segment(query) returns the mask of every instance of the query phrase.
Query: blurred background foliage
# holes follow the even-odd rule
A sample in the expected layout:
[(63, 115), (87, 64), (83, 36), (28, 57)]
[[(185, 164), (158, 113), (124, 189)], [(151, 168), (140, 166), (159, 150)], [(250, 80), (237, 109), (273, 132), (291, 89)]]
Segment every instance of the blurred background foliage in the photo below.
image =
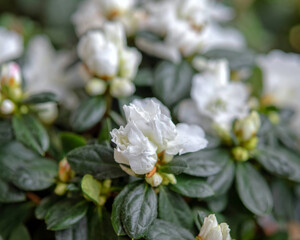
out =
[[(259, 52), (266, 52), (272, 49), (281, 49), (287, 52), (296, 52), (300, 53), (300, 0), (225, 0), (226, 3), (234, 7), (236, 11), (236, 17), (231, 24), (238, 28), (245, 36), (248, 42), (249, 47)], [(37, 33), (44, 33), (50, 36), (51, 40), (57, 48), (72, 48), (77, 41), (71, 21), (71, 15), (76, 9), (81, 0), (0, 0), (0, 24), (23, 33), (26, 43), (31, 36)]]

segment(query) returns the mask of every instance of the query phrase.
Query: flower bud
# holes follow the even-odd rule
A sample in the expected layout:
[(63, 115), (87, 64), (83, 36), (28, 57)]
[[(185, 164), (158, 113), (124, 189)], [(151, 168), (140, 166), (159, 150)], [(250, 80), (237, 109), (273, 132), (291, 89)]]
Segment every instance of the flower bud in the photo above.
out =
[(101, 95), (105, 93), (107, 86), (106, 82), (102, 80), (97, 78), (92, 78), (94, 79), (89, 80), (85, 88), (87, 93), (92, 96)]
[(166, 164), (172, 161), (174, 156), (166, 153), (164, 151), (161, 161), (162, 164)]
[(272, 111), (272, 113), (271, 111), (268, 115), (269, 120), (274, 124), (276, 125), (277, 124), (280, 122), (280, 118), (278, 114), (278, 113)]
[(246, 142), (244, 144), (243, 142), (243, 147), (244, 147), (248, 150), (252, 150), (256, 148), (257, 145), (259, 140), (258, 139), (257, 137), (254, 137), (252, 138)]
[(250, 115), (245, 118), (241, 120), (237, 120), (234, 126), (234, 132), (236, 136), (239, 141), (244, 142), (249, 140), (253, 137), (255, 137), (258, 130), (260, 126), (260, 120), (259, 116), (257, 112), (252, 112)]
[(135, 87), (133, 83), (130, 81), (126, 79), (118, 78), (116, 78), (112, 80), (110, 88), (110, 92), (112, 96), (118, 98), (131, 96), (135, 91)]
[(177, 182), (177, 181), (174, 174), (160, 173), (160, 175), (161, 175), (163, 179), (162, 183), (163, 185), (167, 185), (171, 183), (172, 184), (176, 184)]
[(50, 102), (48, 103), (44, 103), (35, 105), (38, 111), (38, 116), (41, 121), (45, 124), (51, 124), (57, 119), (58, 115), (58, 111), (57, 104), (55, 103)]
[(67, 184), (65, 183), (59, 182), (56, 187), (54, 191), (55, 193), (56, 194), (60, 196), (64, 195), (66, 193), (67, 189)]
[(247, 150), (248, 149), (246, 149), (242, 147), (235, 147), (234, 149), (233, 147), (232, 153), (235, 159), (235, 160), (243, 162), (248, 160), (249, 158), (249, 154)]
[(65, 158), (59, 162), (59, 170), (58, 177), (59, 175), (59, 180), (63, 182), (67, 182), (73, 178), (74, 176), (74, 172), (71, 168), (71, 167), (68, 162), (66, 158)]
[(15, 105), (11, 100), (7, 99), (6, 99), (2, 101), (0, 109), (1, 109), (1, 113), (5, 115), (8, 115), (13, 113), (15, 109)]
[(1, 75), (0, 79), (1, 85), (5, 85), (11, 87), (20, 87), (21, 85), (21, 74), (20, 69), (18, 64), (14, 62), (10, 62), (10, 63), (3, 65), (1, 71)]
[(162, 176), (158, 173), (156, 172), (155, 174), (148, 178), (148, 177), (145, 178), (146, 182), (152, 186), (152, 187), (156, 187), (160, 185), (161, 184), (163, 180)]

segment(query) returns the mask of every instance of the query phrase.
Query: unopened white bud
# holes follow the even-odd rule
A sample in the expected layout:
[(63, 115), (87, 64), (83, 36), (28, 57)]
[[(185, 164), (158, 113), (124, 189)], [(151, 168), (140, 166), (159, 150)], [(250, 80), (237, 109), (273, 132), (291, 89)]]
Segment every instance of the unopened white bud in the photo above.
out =
[(11, 100), (7, 99), (6, 99), (2, 101), (1, 106), (1, 113), (5, 115), (8, 115), (13, 113), (15, 109), (15, 105)]
[(110, 92), (112, 96), (118, 98), (131, 96), (135, 91), (135, 87), (133, 83), (130, 81), (126, 79), (120, 78), (116, 78), (112, 80), (110, 88)]
[(259, 116), (257, 112), (252, 112), (250, 115), (243, 119), (236, 122), (234, 127), (234, 131), (237, 137), (240, 141), (247, 141), (253, 137), (255, 137), (258, 130), (260, 126), (260, 120)]
[(57, 119), (58, 115), (58, 110), (57, 105), (56, 103), (48, 102), (50, 103), (45, 103), (36, 105), (35, 107), (37, 108), (38, 112), (38, 116), (41, 121), (46, 124), (51, 124)]
[(85, 88), (88, 94), (92, 96), (101, 95), (105, 93), (107, 86), (106, 82), (100, 79), (96, 78), (89, 80)]
[(3, 65), (1, 70), (1, 74), (0, 81), (2, 85), (6, 85), (12, 87), (20, 87), (21, 85), (21, 74), (20, 69), (18, 64), (14, 62), (10, 62), (10, 63)]
[(160, 185), (161, 184), (163, 180), (162, 176), (158, 173), (155, 173), (154, 175), (148, 178), (148, 177), (145, 178), (146, 182), (152, 186), (152, 187), (156, 187)]

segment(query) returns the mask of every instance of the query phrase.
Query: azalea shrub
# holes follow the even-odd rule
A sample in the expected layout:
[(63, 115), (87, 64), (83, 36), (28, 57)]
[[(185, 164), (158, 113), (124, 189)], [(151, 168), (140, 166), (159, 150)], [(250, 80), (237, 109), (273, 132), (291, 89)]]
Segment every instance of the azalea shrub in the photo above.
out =
[[(30, 6), (32, 18), (22, 1), (7, 4), (6, 8), (20, 11), (25, 15), (3, 14), (0, 19), (0, 240), (124, 240), (128, 239), (163, 240), (276, 240), (296, 240), (300, 238), (300, 55), (272, 47), (264, 49), (258, 40), (268, 38), (262, 27), (249, 35), (250, 30), (262, 23), (254, 16), (255, 8), (243, 12), (249, 5), (211, 0), (82, 0), (60, 6), (61, 2), (53, 0)], [(291, 45), (294, 51), (299, 50), (295, 40), (298, 31), (293, 28), (291, 35)], [(68, 24), (73, 26), (71, 32), (66, 31)], [(262, 33), (254, 40), (252, 34)]]

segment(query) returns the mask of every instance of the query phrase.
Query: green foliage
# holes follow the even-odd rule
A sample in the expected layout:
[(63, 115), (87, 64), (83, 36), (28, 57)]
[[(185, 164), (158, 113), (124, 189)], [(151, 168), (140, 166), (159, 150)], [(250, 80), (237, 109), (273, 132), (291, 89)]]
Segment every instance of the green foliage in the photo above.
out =
[(59, 101), (57, 95), (51, 92), (42, 92), (37, 94), (31, 95), (25, 99), (24, 98), (23, 103), (28, 104), (37, 104), (51, 102), (57, 102)]

